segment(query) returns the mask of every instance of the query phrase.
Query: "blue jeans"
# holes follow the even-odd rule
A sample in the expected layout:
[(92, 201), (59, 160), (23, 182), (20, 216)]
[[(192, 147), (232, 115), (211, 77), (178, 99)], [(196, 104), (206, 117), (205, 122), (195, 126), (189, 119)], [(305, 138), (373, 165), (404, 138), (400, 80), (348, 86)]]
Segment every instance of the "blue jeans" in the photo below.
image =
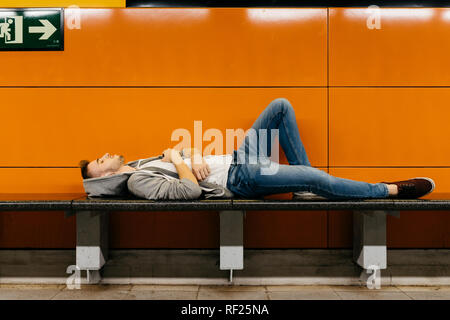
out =
[[(388, 186), (382, 183), (370, 183), (335, 177), (311, 166), (299, 134), (294, 111), (289, 101), (283, 98), (279, 98), (272, 101), (256, 120), (252, 127), (253, 135), (249, 134), (251, 130), (247, 133), (241, 146), (233, 152), (233, 160), (228, 172), (227, 188), (233, 192), (236, 196), (244, 198), (261, 198), (266, 195), (302, 191), (307, 191), (331, 199), (341, 199), (388, 198)], [(276, 137), (287, 158), (289, 165), (284, 165), (273, 162), (269, 157)], [(264, 169), (271, 165), (277, 169), (268, 174)], [(265, 130), (268, 134), (262, 134)]]

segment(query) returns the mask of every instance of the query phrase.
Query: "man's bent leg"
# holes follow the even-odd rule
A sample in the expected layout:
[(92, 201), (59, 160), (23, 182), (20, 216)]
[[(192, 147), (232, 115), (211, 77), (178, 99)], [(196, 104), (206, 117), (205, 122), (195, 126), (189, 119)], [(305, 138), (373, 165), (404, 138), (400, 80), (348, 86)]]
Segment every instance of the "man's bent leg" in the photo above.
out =
[[(279, 140), (280, 144), (283, 149), (289, 164), (294, 165), (300, 165), (311, 166), (303, 144), (301, 140), (297, 124), (294, 110), (288, 100), (283, 98), (279, 98), (272, 101), (259, 116), (252, 126), (245, 138), (242, 144), (237, 151), (240, 163), (252, 163), (247, 159), (246, 155), (250, 155), (254, 157), (260, 157), (258, 156), (268, 157), (275, 138), (270, 129), (278, 129), (279, 135)], [(257, 149), (261, 142), (259, 141), (264, 138), (268, 139), (265, 143), (267, 149), (262, 151)], [(260, 129), (267, 130), (265, 136), (260, 136)], [(265, 151), (268, 154), (260, 154)]]
[(261, 166), (249, 166), (250, 175), (252, 178), (250, 182), (251, 188), (255, 193), (255, 196), (259, 196), (291, 192), (304, 191), (312, 192), (318, 195), (331, 199), (349, 199), (356, 198), (360, 199), (371, 198), (388, 198), (388, 189), (386, 185), (382, 183), (371, 183), (335, 177), (314, 167), (299, 165), (282, 165), (278, 164), (278, 169), (274, 171), (273, 175), (261, 173)]

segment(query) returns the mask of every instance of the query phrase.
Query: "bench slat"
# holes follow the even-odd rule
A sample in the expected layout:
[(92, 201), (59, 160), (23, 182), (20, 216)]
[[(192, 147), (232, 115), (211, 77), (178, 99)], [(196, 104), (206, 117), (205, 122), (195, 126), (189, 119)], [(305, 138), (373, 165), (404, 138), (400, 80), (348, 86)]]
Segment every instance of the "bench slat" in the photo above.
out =
[(55, 194), (51, 195), (39, 194), (0, 194), (0, 211), (29, 211), (52, 210), (65, 210), (80, 211), (84, 210), (121, 211), (189, 211), (208, 210), (212, 211), (231, 210), (347, 210), (450, 210), (450, 199), (420, 199), (404, 200), (382, 199), (356, 200), (327, 201), (315, 200), (282, 200), (272, 199), (258, 200), (236, 199), (206, 200), (180, 201), (154, 201), (132, 198), (88, 198), (84, 195), (76, 194)]

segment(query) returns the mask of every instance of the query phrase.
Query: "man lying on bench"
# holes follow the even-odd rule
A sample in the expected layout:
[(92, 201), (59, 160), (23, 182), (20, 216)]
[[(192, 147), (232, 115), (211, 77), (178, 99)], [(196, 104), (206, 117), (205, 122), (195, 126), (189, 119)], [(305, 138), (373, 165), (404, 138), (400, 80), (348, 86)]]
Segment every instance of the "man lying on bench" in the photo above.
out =
[[(138, 197), (153, 200), (185, 200), (203, 198), (229, 198), (233, 197), (252, 198), (261, 198), (266, 195), (294, 192), (294, 199), (352, 199), (389, 198), (412, 199), (421, 197), (433, 191), (436, 183), (431, 179), (423, 177), (393, 182), (370, 183), (335, 177), (311, 166), (299, 134), (294, 110), (289, 101), (283, 98), (279, 98), (272, 101), (260, 115), (246, 135), (241, 146), (231, 154), (203, 156), (198, 150), (187, 148), (180, 151), (173, 149), (165, 149), (162, 156), (132, 161), (124, 165), (124, 156), (106, 154), (93, 161), (81, 160), (80, 165), (85, 189), (89, 196), (104, 196), (119, 195), (129, 192)], [(290, 165), (279, 164), (270, 160), (267, 152), (262, 152), (262, 146), (267, 146), (265, 150), (270, 150), (275, 137), (274, 131), (278, 136), (279, 142)]]

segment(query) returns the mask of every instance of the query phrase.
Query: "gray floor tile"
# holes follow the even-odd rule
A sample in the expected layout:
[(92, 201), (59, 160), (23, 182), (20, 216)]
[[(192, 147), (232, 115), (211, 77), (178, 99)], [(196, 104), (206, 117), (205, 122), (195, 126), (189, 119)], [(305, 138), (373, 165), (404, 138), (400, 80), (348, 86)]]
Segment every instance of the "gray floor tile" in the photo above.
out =
[(331, 286), (329, 287), (335, 291), (343, 291), (358, 292), (373, 292), (374, 290), (378, 292), (401, 292), (401, 290), (395, 286), (383, 286), (382, 284), (380, 289), (370, 289), (366, 287), (368, 286), (363, 285), (359, 286)]
[(136, 291), (181, 291), (196, 292), (200, 289), (198, 285), (133, 285), (131, 289), (131, 292)]
[(270, 300), (341, 300), (340, 296), (334, 291), (329, 289), (325, 290), (319, 289), (321, 290), (315, 290), (283, 291), (285, 292), (277, 291), (269, 291), (268, 293)]
[(2, 285), (0, 288), (0, 300), (49, 300), (56, 296), (61, 291), (63, 287), (55, 285), (53, 286), (44, 286), (40, 285), (34, 286), (28, 286), (20, 285), (16, 286), (6, 285)]
[(151, 290), (135, 290), (129, 292), (125, 298), (125, 299), (130, 300), (196, 300), (198, 292), (196, 291), (182, 291), (178, 290), (170, 291), (159, 290), (155, 291)]
[(267, 294), (263, 291), (235, 291), (227, 290), (229, 291), (211, 290), (200, 290), (198, 294), (198, 299), (201, 300), (267, 300), (268, 298)]
[(407, 291), (411, 291), (430, 292), (438, 292), (436, 291), (445, 292), (450, 292), (450, 286), (397, 286), (398, 289), (404, 292)]
[(124, 299), (130, 291), (131, 287), (130, 285), (85, 285), (78, 289), (73, 289), (71, 290), (66, 288), (52, 298), (55, 300), (107, 300), (105, 299), (117, 300)]
[(410, 297), (415, 300), (450, 300), (450, 291), (434, 291), (436, 292), (430, 291), (403, 291), (404, 293)]
[(313, 291), (317, 290), (324, 291), (328, 291), (332, 290), (330, 286), (322, 285), (324, 286), (314, 285), (269, 285), (267, 286), (266, 287), (267, 291), (272, 292), (277, 292), (298, 291)]
[(221, 291), (232, 292), (236, 291), (243, 292), (263, 292), (267, 291), (265, 286), (261, 286), (239, 285), (201, 285), (199, 289), (200, 292), (207, 291)]
[(375, 290), (365, 291), (360, 290), (358, 291), (335, 291), (343, 300), (412, 300), (409, 296), (402, 292), (382, 291), (373, 289)]

